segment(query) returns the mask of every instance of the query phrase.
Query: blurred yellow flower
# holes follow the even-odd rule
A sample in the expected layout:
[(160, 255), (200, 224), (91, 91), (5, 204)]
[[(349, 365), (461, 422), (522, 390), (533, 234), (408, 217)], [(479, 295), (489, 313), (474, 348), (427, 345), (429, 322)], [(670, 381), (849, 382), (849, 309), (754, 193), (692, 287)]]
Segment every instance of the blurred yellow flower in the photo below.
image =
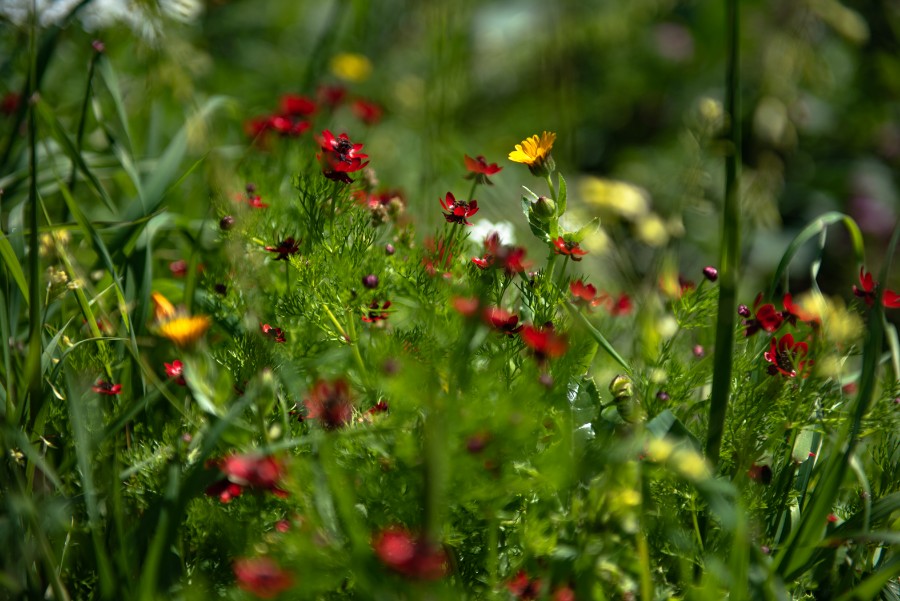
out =
[(195, 342), (204, 334), (211, 324), (210, 318), (206, 316), (179, 316), (160, 324), (159, 329), (160, 334), (171, 341), (178, 346), (187, 346)]
[(154, 315), (158, 333), (178, 346), (187, 346), (197, 341), (211, 325), (211, 319), (207, 316), (189, 316), (179, 312), (167, 298), (158, 292), (153, 292), (152, 297), (155, 306)]
[(534, 135), (515, 145), (515, 150), (508, 154), (509, 160), (527, 165), (534, 174), (539, 175), (544, 175), (550, 172), (555, 168), (550, 153), (556, 138), (556, 133), (544, 131), (541, 136)]
[(360, 82), (366, 80), (370, 76), (372, 69), (372, 65), (368, 58), (363, 55), (355, 53), (341, 53), (334, 56), (330, 62), (330, 67), (333, 74), (339, 78), (351, 82)]
[(600, 210), (604, 213), (618, 216), (633, 221), (644, 215), (649, 211), (650, 205), (646, 192), (630, 183), (593, 177), (588, 177), (583, 180), (580, 187), (581, 196), (586, 203)]

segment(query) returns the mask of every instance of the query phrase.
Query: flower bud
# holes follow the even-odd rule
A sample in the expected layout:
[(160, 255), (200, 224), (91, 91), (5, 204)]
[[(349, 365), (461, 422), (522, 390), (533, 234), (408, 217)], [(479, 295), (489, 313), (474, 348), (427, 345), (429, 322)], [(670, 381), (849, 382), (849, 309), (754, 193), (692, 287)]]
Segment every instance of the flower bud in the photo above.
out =
[(703, 269), (703, 274), (705, 278), (711, 282), (715, 282), (718, 278), (718, 272), (716, 268), (711, 266), (708, 266)]
[(531, 203), (531, 211), (538, 221), (545, 223), (549, 221), (556, 216), (557, 208), (556, 203), (551, 199), (541, 195), (539, 198)]
[(230, 215), (225, 215), (220, 221), (219, 226), (221, 230), (226, 231), (231, 229), (234, 225), (236, 221), (234, 217)]
[(751, 316), (751, 312), (748, 306), (743, 304), (739, 305), (739, 306), (737, 311), (740, 316), (745, 318), (749, 318)]
[(365, 288), (369, 289), (373, 289), (377, 287), (379, 283), (379, 280), (377, 276), (373, 274), (369, 274), (362, 278), (362, 283)]
[(626, 375), (620, 374), (613, 379), (609, 386), (610, 393), (615, 397), (629, 397), (633, 396), (633, 384), (630, 378)]

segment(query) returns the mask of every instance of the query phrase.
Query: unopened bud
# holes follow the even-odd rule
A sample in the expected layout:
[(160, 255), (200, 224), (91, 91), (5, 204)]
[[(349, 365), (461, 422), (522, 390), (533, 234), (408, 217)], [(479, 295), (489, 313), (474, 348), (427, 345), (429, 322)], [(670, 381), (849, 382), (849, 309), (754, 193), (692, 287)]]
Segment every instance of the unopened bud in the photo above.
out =
[(545, 223), (556, 216), (557, 207), (555, 202), (551, 199), (541, 195), (539, 198), (531, 203), (531, 210), (538, 220)]
[(703, 274), (705, 278), (711, 282), (715, 282), (718, 278), (718, 272), (716, 268), (711, 266), (708, 266), (703, 269)]

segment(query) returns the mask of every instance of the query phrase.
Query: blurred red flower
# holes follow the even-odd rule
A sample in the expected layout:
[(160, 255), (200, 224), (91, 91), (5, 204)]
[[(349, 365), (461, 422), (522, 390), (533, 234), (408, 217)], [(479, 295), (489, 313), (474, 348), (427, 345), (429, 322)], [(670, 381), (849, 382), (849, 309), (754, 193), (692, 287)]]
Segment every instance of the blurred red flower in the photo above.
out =
[(373, 542), (374, 551), (380, 560), (390, 569), (410, 578), (425, 580), (435, 580), (445, 575), (447, 571), (447, 558), (442, 548), (436, 545), (430, 544), (421, 537), (412, 535), (409, 531), (399, 527), (392, 527), (381, 531), (375, 538)]
[(315, 102), (306, 96), (291, 94), (284, 94), (280, 100), (280, 108), (282, 114), (297, 117), (303, 117), (308, 116), (316, 112), (317, 107)]
[(352, 105), (352, 111), (362, 122), (368, 125), (373, 125), (379, 122), (382, 116), (382, 109), (378, 104), (361, 99), (356, 99)]
[(557, 334), (551, 324), (539, 328), (532, 325), (525, 325), (521, 333), (522, 338), (525, 344), (531, 351), (539, 363), (544, 363), (547, 359), (559, 357), (565, 354), (567, 348), (567, 344), (565, 338)]
[(122, 388), (122, 384), (114, 384), (101, 379), (93, 385), (92, 389), (95, 393), (112, 396), (120, 394)]
[(294, 239), (293, 237), (287, 237), (276, 246), (266, 246), (264, 250), (278, 254), (275, 260), (288, 260), (289, 256), (296, 254), (299, 250), (299, 241)]
[(518, 325), (519, 317), (500, 308), (496, 307), (490, 307), (485, 310), (484, 315), (485, 321), (498, 332), (507, 336), (511, 337), (518, 333), (523, 329), (524, 325)]
[(185, 386), (186, 382), (183, 375), (183, 363), (179, 360), (175, 360), (171, 363), (164, 363), (166, 375), (171, 378), (175, 378), (176, 383), (181, 386)]
[(466, 175), (466, 179), (475, 179), (480, 185), (492, 185), (492, 183), (488, 178), (503, 169), (495, 163), (489, 165), (484, 156), (480, 155), (474, 159), (464, 154), (464, 160), (465, 166), (469, 173)]
[(323, 427), (327, 430), (332, 430), (342, 427), (351, 421), (352, 415), (352, 404), (348, 384), (342, 378), (330, 383), (320, 380), (313, 385), (308, 398), (303, 401), (307, 409), (307, 417), (311, 419), (319, 419)]
[(554, 241), (555, 253), (570, 257), (574, 261), (581, 261), (584, 255), (588, 254), (586, 250), (581, 249), (578, 242), (571, 241), (567, 241), (561, 236)]
[(541, 585), (541, 580), (538, 578), (531, 579), (524, 570), (520, 570), (513, 579), (507, 582), (507, 589), (513, 594), (515, 598), (526, 601), (530, 601), (538, 599), (540, 595)]
[[(863, 299), (868, 306), (873, 306), (876, 297), (875, 292), (878, 282), (874, 281), (872, 274), (865, 271), (865, 267), (861, 267), (859, 276), (860, 288), (854, 285), (852, 289), (854, 294), (858, 297)], [(891, 290), (885, 289), (882, 294), (881, 302), (884, 307), (889, 308), (900, 308), (900, 294)]]
[(272, 560), (268, 558), (244, 558), (235, 560), (233, 567), (238, 587), (262, 599), (272, 599), (292, 586), (293, 582), (292, 574), (282, 569)]

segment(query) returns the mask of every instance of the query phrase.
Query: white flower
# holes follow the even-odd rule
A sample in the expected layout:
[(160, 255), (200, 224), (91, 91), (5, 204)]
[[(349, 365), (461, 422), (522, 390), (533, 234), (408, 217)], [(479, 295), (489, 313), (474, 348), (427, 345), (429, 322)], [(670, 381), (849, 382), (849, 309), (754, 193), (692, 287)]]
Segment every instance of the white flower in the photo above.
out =
[[(196, 18), (202, 10), (201, 0), (92, 0), (78, 10), (76, 15), (85, 31), (93, 31), (119, 24), (125, 24), (136, 33), (149, 40), (157, 38), (161, 32), (165, 19), (188, 22)], [(37, 16), (37, 24), (42, 27), (63, 25), (82, 0), (0, 0), (0, 16), (20, 27), (28, 25), (33, 11)]]
[(481, 219), (474, 223), (473, 227), (469, 229), (469, 241), (479, 246), (483, 245), (484, 241), (492, 232), (496, 232), (499, 236), (501, 244), (508, 245), (514, 244), (515, 240), (514, 227), (512, 223), (506, 221), (502, 221), (495, 224), (485, 219)]

